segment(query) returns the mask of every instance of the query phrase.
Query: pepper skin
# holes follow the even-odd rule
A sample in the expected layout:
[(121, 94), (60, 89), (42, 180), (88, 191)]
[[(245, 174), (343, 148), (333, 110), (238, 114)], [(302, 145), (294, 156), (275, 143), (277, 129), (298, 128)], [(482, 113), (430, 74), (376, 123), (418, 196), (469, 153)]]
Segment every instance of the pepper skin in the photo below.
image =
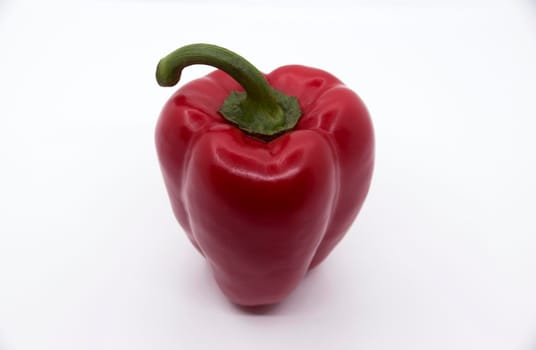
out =
[(183, 85), (165, 104), (156, 127), (156, 145), (162, 172), (175, 216), (193, 244), (208, 261), (218, 285), (232, 303), (248, 306), (278, 303), (292, 291), (308, 271), (323, 261), (348, 230), (360, 210), (369, 189), (374, 164), (374, 140), (372, 124), (366, 108), (358, 96), (332, 75), (322, 70), (295, 65), (281, 67), (265, 76), (270, 86), (288, 95), (297, 97), (302, 114), (295, 127), (268, 141), (249, 135), (224, 119), (217, 110), (233, 90), (244, 91), (232, 77), (220, 70)]

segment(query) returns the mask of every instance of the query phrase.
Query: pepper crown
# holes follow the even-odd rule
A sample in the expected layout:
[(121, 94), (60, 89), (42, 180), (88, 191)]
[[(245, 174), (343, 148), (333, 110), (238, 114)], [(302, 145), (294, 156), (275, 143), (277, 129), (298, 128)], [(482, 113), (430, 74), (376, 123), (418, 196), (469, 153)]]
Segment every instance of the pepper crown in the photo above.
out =
[(244, 92), (233, 91), (224, 101), (219, 110), (220, 114), (228, 121), (234, 124), (246, 133), (266, 141), (270, 140), (295, 127), (301, 115), (301, 111), (296, 97), (289, 96), (271, 87), (262, 73), (250, 63), (238, 54), (219, 46), (207, 44), (192, 44), (177, 49), (160, 60), (156, 70), (156, 80), (160, 86), (173, 86), (178, 83), (183, 69), (189, 65), (200, 64), (210, 65), (227, 73), (244, 88)]

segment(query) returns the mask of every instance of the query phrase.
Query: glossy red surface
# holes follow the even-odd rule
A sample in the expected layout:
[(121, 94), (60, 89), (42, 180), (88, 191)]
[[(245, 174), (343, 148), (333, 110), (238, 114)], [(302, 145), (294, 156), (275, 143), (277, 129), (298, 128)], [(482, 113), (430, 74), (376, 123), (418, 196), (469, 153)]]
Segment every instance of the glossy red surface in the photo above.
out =
[(206, 258), (221, 289), (232, 302), (242, 305), (258, 305), (278, 303), (293, 290), (308, 270), (319, 264), (342, 238), (359, 212), (369, 188), (374, 162), (374, 137), (370, 117), (360, 98), (333, 76), (321, 70), (302, 66), (284, 66), (265, 76), (273, 87), (289, 95), (298, 97), (303, 114), (295, 129), (269, 142), (257, 140), (225, 121), (216, 111), (232, 90), (241, 90), (240, 86), (224, 72), (217, 71), (185, 85), (176, 92), (165, 105), (156, 128), (156, 145), (163, 175), (175, 215), (192, 243)]

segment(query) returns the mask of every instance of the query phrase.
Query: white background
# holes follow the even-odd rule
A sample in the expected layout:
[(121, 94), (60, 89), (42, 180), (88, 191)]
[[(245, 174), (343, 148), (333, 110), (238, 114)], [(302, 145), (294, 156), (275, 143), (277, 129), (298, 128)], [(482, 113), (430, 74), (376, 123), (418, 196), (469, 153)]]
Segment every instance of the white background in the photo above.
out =
[[(0, 0), (0, 350), (67, 349), (292, 349), (435, 350), (447, 349), (536, 350), (536, 121), (536, 2), (532, 1), (380, 1), (357, 2), (225, 1), (158, 1), (72, 2)], [(242, 54), (265, 72), (290, 62), (314, 66), (333, 72), (362, 97), (371, 112), (377, 136), (377, 163), (369, 198), (351, 231), (325, 262), (305, 278), (297, 290), (280, 305), (253, 315), (229, 304), (218, 289), (203, 258), (192, 248), (172, 215), (155, 154), (153, 132), (160, 108), (175, 89), (159, 88), (153, 78), (157, 60), (177, 47), (194, 42), (208, 42), (225, 46)], [(212, 69), (192, 66), (183, 75), (184, 82), (201, 76)]]

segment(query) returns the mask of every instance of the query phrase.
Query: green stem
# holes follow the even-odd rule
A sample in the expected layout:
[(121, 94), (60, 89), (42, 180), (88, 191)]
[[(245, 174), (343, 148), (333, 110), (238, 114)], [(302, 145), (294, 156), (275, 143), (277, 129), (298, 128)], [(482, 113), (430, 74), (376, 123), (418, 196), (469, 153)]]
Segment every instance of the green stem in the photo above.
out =
[(202, 64), (213, 66), (227, 73), (239, 83), (244, 89), (246, 93), (233, 92), (224, 102), (221, 107), (220, 112), (226, 119), (238, 125), (242, 130), (255, 135), (274, 136), (295, 126), (300, 115), (297, 99), (285, 95), (271, 87), (261, 72), (246, 60), (234, 52), (218, 46), (207, 44), (192, 44), (180, 48), (161, 59), (157, 66), (156, 77), (158, 84), (162, 86), (174, 86), (180, 79), (182, 70), (189, 65)]

